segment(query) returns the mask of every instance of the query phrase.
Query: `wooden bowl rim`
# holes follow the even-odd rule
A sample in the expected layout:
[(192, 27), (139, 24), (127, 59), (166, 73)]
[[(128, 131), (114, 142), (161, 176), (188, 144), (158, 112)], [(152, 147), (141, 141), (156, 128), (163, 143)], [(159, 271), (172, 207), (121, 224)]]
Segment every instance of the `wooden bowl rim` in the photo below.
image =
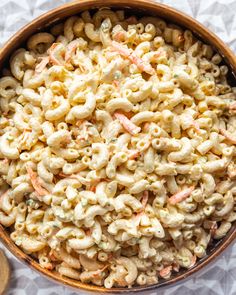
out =
[[(206, 39), (208, 43), (212, 45), (222, 56), (226, 62), (231, 68), (234, 75), (236, 72), (236, 59), (233, 53), (224, 42), (219, 39), (216, 35), (193, 18), (178, 10), (163, 4), (155, 2), (152, 0), (108, 0), (104, 1), (100, 0), (81, 0), (78, 2), (76, 1), (62, 5), (41, 15), (16, 32), (6, 43), (0, 51), (0, 67), (4, 64), (15, 49), (16, 49), (32, 34), (63, 18), (71, 16), (80, 12), (86, 9), (92, 9), (102, 7), (122, 8), (124, 9), (133, 8), (139, 10), (146, 10), (147, 14), (155, 15), (165, 19), (172, 19), (178, 24), (183, 27), (187, 27), (202, 39)], [(130, 292), (153, 291), (160, 287), (169, 286), (179, 283), (188, 278), (209, 264), (223, 252), (236, 238), (236, 224), (234, 223), (230, 231), (210, 252), (207, 256), (202, 259), (193, 267), (176, 275), (168, 280), (153, 285), (128, 288), (116, 288), (108, 289), (85, 283), (61, 276), (55, 272), (49, 271), (40, 267), (38, 263), (30, 256), (24, 253), (21, 249), (17, 247), (11, 239), (7, 231), (0, 224), (0, 238), (10, 252), (18, 259), (49, 279), (49, 278), (58, 283), (86, 291), (104, 293), (113, 293), (113, 294)]]

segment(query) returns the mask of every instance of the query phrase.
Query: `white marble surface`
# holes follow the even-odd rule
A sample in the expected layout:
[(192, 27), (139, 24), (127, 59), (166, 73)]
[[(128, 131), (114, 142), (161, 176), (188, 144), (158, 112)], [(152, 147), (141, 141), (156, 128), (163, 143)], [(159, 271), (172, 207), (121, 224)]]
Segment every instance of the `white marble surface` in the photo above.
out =
[[(191, 294), (214, 295), (236, 295), (236, 244), (233, 245), (219, 258), (209, 267), (202, 272), (197, 274), (192, 278), (177, 286), (166, 289), (167, 290), (160, 289), (154, 294), (163, 295), (187, 295)], [(194, 17), (213, 31), (230, 46), (233, 51), (236, 52), (236, 19), (235, 15), (236, 7), (236, 0), (162, 0), (161, 2), (174, 7)], [(68, 1), (62, 0), (0, 0), (0, 44), (3, 44), (14, 32), (34, 18), (43, 13)], [(8, 295), (68, 295), (83, 294), (83, 292), (76, 292), (68, 288), (66, 288), (49, 281), (19, 262), (6, 250), (6, 253), (10, 260), (12, 271), (12, 275)]]

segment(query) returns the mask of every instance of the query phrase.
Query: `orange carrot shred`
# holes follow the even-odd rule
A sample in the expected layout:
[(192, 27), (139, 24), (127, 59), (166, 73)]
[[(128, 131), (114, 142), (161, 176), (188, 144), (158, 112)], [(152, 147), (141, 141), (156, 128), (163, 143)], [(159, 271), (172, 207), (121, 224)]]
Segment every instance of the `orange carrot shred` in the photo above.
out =
[(137, 126), (133, 123), (124, 115), (120, 113), (116, 112), (117, 113), (114, 113), (115, 118), (118, 119), (124, 128), (125, 129), (131, 134), (133, 135), (138, 134), (141, 130), (141, 128)]
[(37, 173), (33, 171), (31, 167), (27, 166), (26, 167), (27, 173), (28, 173), (33, 187), (35, 190), (39, 195), (40, 196), (44, 196), (48, 194), (49, 194), (49, 192), (41, 186), (39, 182), (37, 177)]
[(164, 268), (159, 272), (161, 273), (159, 273), (162, 278), (164, 278), (169, 275), (172, 269), (172, 266), (168, 266)]
[(151, 75), (153, 75), (155, 74), (155, 70), (154, 69), (151, 65), (150, 63), (146, 62), (139, 57), (130, 49), (126, 46), (123, 45), (118, 42), (114, 41), (112, 41), (112, 46), (113, 50), (117, 51), (119, 54), (128, 59), (133, 63), (137, 65), (137, 66), (140, 70), (145, 72)]
[(221, 128), (220, 131), (221, 134), (229, 141), (233, 144), (236, 144), (236, 137), (235, 137), (229, 132), (224, 129)]
[(41, 59), (40, 63), (37, 64), (35, 68), (35, 72), (37, 73), (41, 73), (46, 67), (49, 62), (49, 58), (48, 56), (46, 57), (41, 57)]
[(190, 196), (195, 187), (193, 186), (190, 187), (185, 189), (184, 189), (181, 191), (173, 195), (169, 198), (169, 203), (172, 205), (174, 205), (184, 200)]

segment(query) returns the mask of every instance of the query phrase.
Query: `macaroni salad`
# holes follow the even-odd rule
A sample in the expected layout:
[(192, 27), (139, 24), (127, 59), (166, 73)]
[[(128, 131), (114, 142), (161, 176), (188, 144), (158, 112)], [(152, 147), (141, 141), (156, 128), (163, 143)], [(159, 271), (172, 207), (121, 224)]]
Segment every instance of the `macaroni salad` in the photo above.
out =
[(0, 208), (0, 224), (9, 229), (11, 239), (26, 253), (36, 259), (43, 268), (56, 271), (61, 275), (108, 288), (157, 283), (160, 278), (167, 279), (181, 268), (192, 268), (198, 259), (206, 255), (208, 245), (226, 235), (236, 218), (235, 206), (236, 190), (236, 88), (230, 86), (227, 81), (228, 67), (222, 63), (222, 57), (213, 51), (212, 47), (201, 42), (190, 32), (156, 17), (144, 17), (126, 16), (124, 11), (118, 10), (100, 9), (92, 15), (87, 11), (53, 26), (50, 31), (37, 33), (29, 38), (26, 49), (20, 48), (11, 56), (8, 69), (4, 69), (0, 82), (0, 183), (1, 187)]

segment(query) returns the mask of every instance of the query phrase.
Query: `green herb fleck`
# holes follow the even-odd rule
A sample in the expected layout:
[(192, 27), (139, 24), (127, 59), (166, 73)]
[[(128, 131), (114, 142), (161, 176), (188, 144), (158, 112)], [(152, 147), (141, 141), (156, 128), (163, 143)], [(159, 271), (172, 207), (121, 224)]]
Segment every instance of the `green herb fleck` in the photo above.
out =
[(117, 80), (121, 78), (121, 71), (116, 71), (114, 74), (114, 79)]
[(35, 201), (31, 199), (27, 199), (29, 200), (26, 200), (26, 205), (32, 207), (35, 205)]

